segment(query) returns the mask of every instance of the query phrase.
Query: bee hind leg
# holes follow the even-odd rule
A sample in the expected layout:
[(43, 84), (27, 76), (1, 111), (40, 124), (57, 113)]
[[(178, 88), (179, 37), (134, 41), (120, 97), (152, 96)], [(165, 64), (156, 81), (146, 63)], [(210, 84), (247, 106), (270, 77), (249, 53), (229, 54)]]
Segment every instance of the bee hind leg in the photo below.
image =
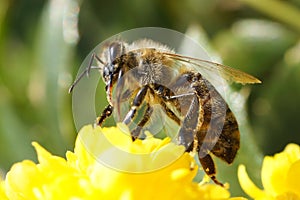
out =
[(218, 181), (215, 175), (216, 175), (216, 168), (213, 160), (211, 156), (207, 153), (203, 157), (202, 153), (199, 152), (199, 160), (202, 166), (204, 171), (216, 184), (221, 186), (224, 187), (224, 184)]

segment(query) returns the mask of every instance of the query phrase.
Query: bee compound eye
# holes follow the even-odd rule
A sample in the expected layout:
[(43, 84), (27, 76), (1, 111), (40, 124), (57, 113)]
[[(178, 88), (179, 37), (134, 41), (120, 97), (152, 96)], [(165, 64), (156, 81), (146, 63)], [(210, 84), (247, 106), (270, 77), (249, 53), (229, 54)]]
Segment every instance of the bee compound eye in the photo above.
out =
[(114, 62), (115, 59), (121, 56), (124, 52), (124, 45), (120, 42), (114, 42), (110, 45), (109, 49), (109, 53), (110, 61), (113, 62)]

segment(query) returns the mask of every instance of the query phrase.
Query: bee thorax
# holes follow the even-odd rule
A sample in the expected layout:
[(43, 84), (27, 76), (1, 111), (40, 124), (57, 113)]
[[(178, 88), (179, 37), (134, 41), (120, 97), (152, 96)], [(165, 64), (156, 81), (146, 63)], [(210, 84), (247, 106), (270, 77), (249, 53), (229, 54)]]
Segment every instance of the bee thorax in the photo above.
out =
[(138, 77), (137, 77), (141, 85), (153, 84), (158, 82), (161, 81), (162, 77), (162, 63), (157, 61), (154, 59), (141, 59), (137, 68), (137, 73)]

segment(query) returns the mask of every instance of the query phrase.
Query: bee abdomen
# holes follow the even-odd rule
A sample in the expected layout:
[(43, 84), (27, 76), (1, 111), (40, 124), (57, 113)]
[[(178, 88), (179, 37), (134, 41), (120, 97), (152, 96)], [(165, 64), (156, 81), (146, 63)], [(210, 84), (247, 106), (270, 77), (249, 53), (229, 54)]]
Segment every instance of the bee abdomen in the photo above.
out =
[(202, 102), (203, 116), (203, 121), (200, 129), (197, 133), (197, 136), (200, 150), (202, 153), (211, 152), (216, 156), (228, 163), (232, 163), (235, 157), (240, 146), (240, 133), (239, 133), (237, 120), (225, 101), (215, 88), (205, 79), (201, 77), (198, 83), (195, 87), (196, 91)]

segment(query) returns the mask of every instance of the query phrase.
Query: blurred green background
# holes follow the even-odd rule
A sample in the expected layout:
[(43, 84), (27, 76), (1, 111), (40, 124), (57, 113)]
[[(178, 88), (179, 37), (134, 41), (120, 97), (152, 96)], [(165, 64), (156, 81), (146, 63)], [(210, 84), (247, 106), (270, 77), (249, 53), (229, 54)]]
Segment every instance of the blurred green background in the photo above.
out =
[(76, 134), (72, 118), (71, 97), (68, 93), (68, 88), (76, 74), (80, 64), (86, 56), (98, 43), (115, 34), (133, 28), (148, 26), (165, 27), (189, 34), (213, 53), (222, 59), (224, 64), (235, 67), (254, 75), (263, 81), (261, 85), (235, 87), (233, 94), (237, 91), (243, 94), (238, 106), (234, 105), (236, 101), (229, 102), (238, 112), (237, 116), (241, 125), (242, 147), (235, 165), (230, 168), (220, 163), (219, 172), (221, 179), (230, 182), (232, 195), (242, 194), (236, 180), (236, 165), (245, 162), (252, 178), (259, 184), (259, 172), (263, 155), (275, 153), (282, 150), (288, 142), (300, 143), (300, 0), (190, 0), (184, 1), (174, 0), (133, 0), (129, 1), (121, 0), (110, 1), (88, 0), (83, 1), (65, 0), (51, 0), (47, 1), (35, 0), (1, 0), (0, 5), (0, 168), (5, 174), (13, 163), (25, 159), (37, 160), (30, 142), (37, 141), (54, 154), (64, 156), (65, 150), (72, 150)]

